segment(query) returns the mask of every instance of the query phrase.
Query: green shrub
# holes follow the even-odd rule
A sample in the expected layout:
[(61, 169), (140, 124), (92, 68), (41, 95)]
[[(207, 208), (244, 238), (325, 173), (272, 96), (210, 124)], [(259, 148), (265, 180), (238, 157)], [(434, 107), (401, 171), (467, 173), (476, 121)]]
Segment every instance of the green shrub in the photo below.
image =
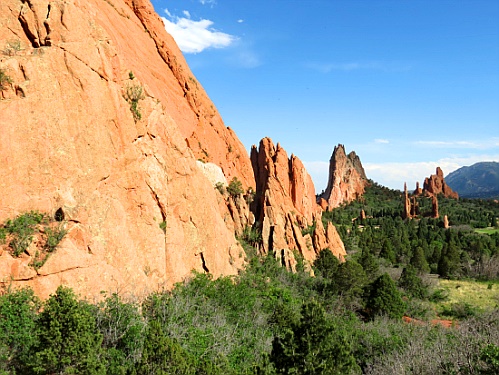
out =
[(314, 221), (312, 225), (308, 225), (307, 227), (302, 229), (301, 232), (302, 232), (302, 236), (308, 235), (312, 236), (316, 228), (316, 222)]
[(250, 226), (246, 226), (240, 239), (252, 246), (256, 246), (258, 244), (262, 242), (262, 234), (260, 230), (256, 228)]
[(160, 229), (165, 233), (166, 233), (167, 223), (165, 219), (164, 221), (163, 221), (160, 223), (159, 224)]
[(226, 190), (224, 184), (221, 182), (217, 182), (215, 186), (215, 187), (219, 192), (220, 194), (224, 195)]
[(61, 223), (53, 229), (49, 226), (46, 226), (44, 229), (46, 236), (46, 242), (44, 248), (44, 250), (50, 253), (54, 251), (60, 242), (64, 237), (67, 233), (67, 231), (64, 227), (64, 224)]
[(229, 184), (227, 188), (227, 192), (232, 196), (234, 197), (244, 193), (244, 190), (242, 186), (242, 182), (236, 177), (234, 177)]
[(454, 303), (449, 306), (445, 306), (441, 314), (441, 315), (454, 318), (460, 319), (464, 319), (472, 317), (478, 315), (478, 309), (468, 303), (462, 302), (457, 302), (459, 303)]
[(19, 215), (16, 219), (12, 220), (9, 219), (4, 225), (5, 230), (12, 236), (9, 245), (13, 250), (13, 256), (18, 257), (23, 253), (24, 253), (30, 244), (37, 229), (37, 225), (38, 225), (46, 221), (46, 216), (38, 211), (32, 211)]
[(5, 69), (0, 68), (0, 91), (6, 90), (13, 82), (12, 78), (8, 75)]
[(5, 55), (11, 56), (16, 55), (17, 52), (21, 51), (22, 47), (21, 45), (21, 41), (18, 39), (14, 39), (9, 41), (8, 41), (5, 47), (2, 52)]
[(139, 101), (145, 98), (144, 92), (143, 91), (143, 87), (139, 85), (128, 85), (126, 91), (125, 98), (130, 104), (130, 109), (132, 113), (135, 122), (141, 120), (142, 116), (138, 105)]
[(36, 318), (40, 305), (40, 301), (34, 294), (33, 289), (19, 289), (0, 296), (0, 373), (5, 370), (7, 374), (23, 373), (22, 368), (27, 356), (36, 340), (35, 327)]
[(101, 345), (102, 341), (102, 334), (97, 330), (95, 317), (90, 305), (77, 299), (71, 289), (62, 286), (45, 302), (36, 324), (38, 342), (33, 346), (27, 366), (36, 374), (105, 374), (104, 364), (100, 359), (102, 355)]

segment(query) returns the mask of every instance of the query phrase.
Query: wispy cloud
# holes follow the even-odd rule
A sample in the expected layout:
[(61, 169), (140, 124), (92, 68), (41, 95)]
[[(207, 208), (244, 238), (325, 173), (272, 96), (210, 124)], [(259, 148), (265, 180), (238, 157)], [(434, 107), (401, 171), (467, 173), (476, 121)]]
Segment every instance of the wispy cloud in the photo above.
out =
[(344, 71), (369, 70), (392, 71), (390, 72), (399, 71), (407, 71), (412, 68), (412, 64), (407, 63), (391, 62), (368, 61), (366, 62), (350, 62), (334, 63), (312, 62), (307, 63), (304, 65), (310, 69), (315, 70), (321, 73), (329, 73), (333, 71)]
[[(403, 190), (404, 183), (407, 183), (409, 189), (415, 188), (417, 182), (423, 183), (425, 178), (436, 172), (436, 168), (440, 167), (444, 173), (446, 175), (464, 166), (468, 166), (483, 161), (499, 161), (499, 154), (482, 154), (464, 157), (454, 157), (442, 158), (435, 161), (419, 162), (397, 162), (375, 163), (363, 163), (367, 177), (385, 186), (395, 189)], [(327, 187), (327, 183), (329, 171), (329, 163), (325, 161), (304, 162), (304, 164), (311, 176), (314, 182), (316, 192), (320, 192)]]
[(376, 139), (375, 138), (374, 143), (381, 144), (388, 144), (390, 143), (389, 140), (385, 139)]
[(212, 6), (217, 4), (216, 0), (199, 0), (199, 2), (203, 5), (210, 5)]
[(470, 140), (462, 141), (464, 140), (446, 141), (435, 140), (429, 141), (418, 141), (414, 142), (415, 145), (433, 148), (447, 148), (484, 149), (488, 149), (492, 148), (499, 147), (499, 138), (491, 138), (484, 141), (468, 141)]
[(227, 60), (233, 65), (238, 67), (250, 69), (255, 68), (262, 65), (262, 61), (257, 53), (251, 49), (245, 46), (240, 46)]
[(407, 182), (409, 188), (414, 188), (417, 181), (422, 183), (425, 177), (429, 177), (430, 175), (435, 173), (437, 167), (440, 167), (444, 173), (446, 175), (464, 166), (468, 166), (478, 162), (487, 161), (499, 161), (499, 154), (480, 155), (475, 155), (467, 157), (453, 157), (443, 158), (435, 161), (423, 162), (413, 162), (399, 163), (395, 162), (385, 163), (366, 163), (363, 165), (368, 177), (385, 186), (396, 189), (403, 189), (404, 182)]
[[(165, 13), (169, 18), (162, 17), (167, 32), (171, 34), (177, 43), (182, 52), (187, 53), (198, 53), (209, 48), (224, 48), (229, 46), (238, 39), (237, 37), (217, 30), (212, 27), (213, 23), (212, 21), (204, 19), (197, 21), (191, 20), (189, 11), (183, 11), (184, 18), (172, 15), (166, 8)], [(213, 1), (205, 0), (201, 0), (202, 4), (214, 3)]]

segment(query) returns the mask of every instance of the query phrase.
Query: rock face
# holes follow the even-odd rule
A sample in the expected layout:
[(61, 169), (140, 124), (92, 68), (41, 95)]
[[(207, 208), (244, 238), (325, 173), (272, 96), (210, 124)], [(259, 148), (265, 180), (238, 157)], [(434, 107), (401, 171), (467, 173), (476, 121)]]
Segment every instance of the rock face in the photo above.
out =
[(423, 187), (423, 192), (427, 194), (436, 196), (440, 194), (444, 196), (449, 198), (458, 199), (459, 197), (458, 193), (454, 192), (445, 182), (444, 175), (440, 167), (437, 167), (436, 174), (432, 175), (425, 179)]
[(367, 178), (359, 157), (353, 151), (346, 155), (344, 145), (339, 144), (335, 147), (332, 155), (330, 161), (328, 185), (325, 191), (319, 197), (327, 201), (329, 211), (341, 205), (341, 204), (350, 202), (362, 196), (368, 184)]
[(269, 138), (265, 138), (260, 141), (259, 147), (253, 146), (251, 152), (251, 160), (255, 174), (256, 192), (253, 208), (258, 225), (262, 228), (263, 248), (264, 253), (273, 252), (288, 268), (293, 269), (296, 263), (293, 254), (293, 250), (299, 251), (307, 262), (312, 263), (320, 250), (328, 248), (341, 260), (346, 254), (345, 249), (333, 225), (329, 224), (325, 229), (322, 224), (322, 210), (315, 200), (315, 189), (311, 178), (305, 169), (302, 162), (293, 154), (289, 159), (286, 152), (278, 143), (276, 147)]
[(219, 194), (196, 165), (196, 159), (202, 159), (220, 166), (227, 181), (236, 175), (246, 188), (255, 185), (251, 165), (243, 146), (232, 131), (224, 126), (218, 113), (200, 85), (193, 76), (172, 38), (168, 35), (148, 0), (25, 0), (1, 0), (0, 8), (0, 68), (10, 79), (0, 89), (0, 132), (2, 139), (0, 150), (0, 223), (30, 209), (53, 214), (63, 211), (68, 232), (65, 241), (41, 268), (35, 271), (29, 266), (30, 254), (14, 259), (8, 251), (0, 251), (0, 283), (31, 285), (40, 296), (46, 297), (60, 284), (69, 285), (83, 296), (96, 296), (102, 290), (140, 293), (171, 285), (189, 275), (192, 269), (217, 275), (235, 274), (242, 265), (245, 252), (234, 237), (234, 224), (225, 205), (219, 203)]
[[(298, 249), (310, 263), (320, 249), (329, 248), (341, 259), (346, 251), (333, 225), (323, 227), (312, 181), (299, 159), (286, 153), (267, 139), (262, 140), (259, 151), (253, 150), (251, 160), (232, 130), (225, 127), (216, 109), (190, 71), (181, 53), (148, 0), (1, 0), (0, 8), (0, 68), (5, 77), (0, 86), (0, 224), (32, 209), (46, 213), (66, 229), (67, 235), (43, 265), (34, 266), (41, 245), (36, 235), (25, 252), (16, 257), (6, 243), (0, 245), (0, 287), (29, 285), (44, 299), (61, 284), (68, 285), (83, 297), (95, 298), (102, 291), (131, 292), (139, 296), (164, 287), (168, 288), (191, 274), (192, 270), (211, 273), (215, 276), (236, 274), (244, 263), (245, 252), (235, 237), (258, 220), (263, 231), (263, 251), (273, 251), (290, 270), (296, 265), (293, 252)], [(246, 194), (231, 195), (221, 188), (237, 176)], [(250, 210), (252, 191), (257, 195)]]

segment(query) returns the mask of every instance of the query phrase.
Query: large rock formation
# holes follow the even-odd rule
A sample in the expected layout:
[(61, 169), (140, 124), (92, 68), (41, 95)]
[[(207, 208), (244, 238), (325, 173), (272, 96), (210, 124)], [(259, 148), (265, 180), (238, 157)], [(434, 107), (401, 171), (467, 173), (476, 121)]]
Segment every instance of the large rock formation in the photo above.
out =
[(341, 260), (346, 254), (344, 246), (334, 226), (329, 223), (327, 229), (322, 226), (322, 210), (315, 200), (315, 189), (311, 178), (298, 158), (292, 154), (289, 159), (286, 152), (278, 143), (276, 147), (269, 138), (263, 138), (260, 143), (259, 147), (253, 146), (251, 152), (251, 160), (255, 174), (256, 186), (256, 193), (254, 203), (254, 212), (259, 225), (262, 229), (263, 245), (263, 253), (274, 252), (288, 268), (293, 269), (295, 263), (293, 254), (293, 250), (299, 251), (307, 261), (311, 264), (320, 250), (328, 248)]
[[(102, 291), (145, 293), (168, 286), (190, 275), (191, 271), (210, 272), (215, 276), (235, 274), (243, 266), (245, 254), (235, 236), (254, 224), (255, 218), (249, 208), (251, 190), (256, 188), (260, 198), (259, 215), (264, 231), (264, 249), (274, 251), (289, 268), (293, 266), (292, 250), (299, 250), (311, 262), (319, 249), (329, 247), (340, 257), (346, 254), (342, 243), (332, 224), (323, 228), (312, 182), (299, 160), (267, 142), (252, 162), (231, 129), (225, 127), (216, 109), (190, 71), (182, 55), (148, 0), (1, 0), (0, 9), (0, 67), (3, 77), (0, 86), (0, 192), (0, 223), (27, 211), (38, 210), (59, 221), (68, 233), (44, 264), (36, 264), (43, 246), (42, 232), (34, 236), (26, 251), (17, 257), (6, 243), (0, 245), (0, 286), (30, 285), (42, 297), (46, 297), (62, 283), (71, 287), (83, 297), (95, 297)], [(222, 188), (236, 177), (242, 182), (242, 188), (249, 196), (227, 194)], [(304, 236), (301, 231), (316, 222), (315, 230)]]
[(197, 158), (212, 162), (221, 168), (227, 180), (237, 175), (245, 187), (255, 186), (251, 165), (243, 146), (232, 131), (224, 126), (219, 115), (188, 67), (182, 55), (148, 0), (24, 0), (1, 0), (0, 5), (0, 69), (10, 78), (1, 84), (0, 131), (3, 140), (0, 149), (0, 223), (23, 212), (37, 210), (53, 215), (57, 211), (64, 213), (68, 234), (58, 250), (36, 271), (28, 265), (33, 261), (28, 253), (16, 259), (6, 250), (0, 254), (0, 282), (31, 285), (40, 296), (47, 296), (61, 283), (69, 285), (84, 296), (96, 295), (102, 290), (144, 292), (164, 286), (168, 287), (190, 274), (192, 269), (215, 274), (235, 274), (242, 264), (244, 252), (234, 235), (232, 222), (217, 192), (196, 165)]
[(441, 194), (442, 195), (449, 198), (458, 199), (459, 197), (458, 193), (453, 191), (445, 182), (444, 175), (440, 167), (436, 167), (436, 173), (425, 179), (423, 187), (423, 193), (430, 195), (436, 196)]
[(328, 185), (325, 191), (320, 195), (319, 199), (322, 198), (327, 201), (329, 211), (341, 205), (341, 204), (350, 202), (362, 196), (368, 184), (367, 178), (359, 157), (353, 151), (346, 155), (344, 145), (339, 144), (335, 147), (332, 155), (330, 161)]

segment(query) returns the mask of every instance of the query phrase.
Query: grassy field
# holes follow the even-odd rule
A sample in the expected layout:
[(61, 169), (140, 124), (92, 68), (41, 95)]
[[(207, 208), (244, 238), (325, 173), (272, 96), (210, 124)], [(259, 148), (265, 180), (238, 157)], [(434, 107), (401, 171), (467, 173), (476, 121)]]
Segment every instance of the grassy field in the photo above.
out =
[(485, 311), (489, 311), (496, 308), (499, 308), (499, 282), (482, 282), (474, 281), (452, 280), (445, 280), (441, 279), (439, 282), (439, 288), (444, 289), (448, 294), (448, 298), (444, 301), (436, 303), (436, 308), (437, 312), (441, 313), (447, 310), (452, 310), (453, 306), (460, 305), (462, 306), (467, 305), (474, 309)]
[(499, 232), (499, 228), (487, 227), (489, 228), (484, 228), (476, 229), (474, 230), (478, 233), (485, 234), (492, 234), (498, 232)]

